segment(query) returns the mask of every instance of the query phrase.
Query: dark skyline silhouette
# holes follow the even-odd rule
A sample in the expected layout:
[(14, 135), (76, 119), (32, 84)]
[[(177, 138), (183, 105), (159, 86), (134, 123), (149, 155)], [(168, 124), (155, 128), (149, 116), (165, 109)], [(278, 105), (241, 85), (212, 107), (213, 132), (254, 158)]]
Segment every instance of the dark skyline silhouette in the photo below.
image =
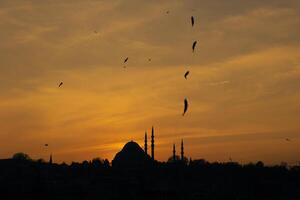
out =
[(144, 140), (144, 150), (134, 141), (127, 142), (110, 163), (107, 159), (95, 158), (88, 161), (57, 164), (53, 160), (52, 153), (49, 157), (49, 162), (42, 159), (33, 160), (26, 153), (15, 153), (11, 159), (0, 159), (0, 179), (1, 197), (7, 199), (62, 199), (67, 200), (84, 199), (179, 199), (229, 200), (233, 199), (250, 200), (263, 200), (268, 199), (277, 200), (298, 200), (300, 196), (300, 165), (290, 166), (285, 163), (272, 166), (266, 166), (260, 161), (243, 165), (233, 161), (223, 162), (209, 162), (204, 159), (189, 159), (185, 156), (184, 139), (180, 144), (180, 156), (176, 151), (176, 147), (174, 143), (172, 154), (166, 162), (155, 161), (155, 131), (153, 126), (151, 132), (151, 154), (148, 156), (148, 138), (146, 132)]
[(176, 155), (175, 144), (173, 154), (166, 163), (153, 160), (135, 141), (130, 141), (124, 146), (111, 163), (106, 159), (97, 158), (79, 163), (75, 161), (68, 165), (64, 163), (60, 164), (53, 163), (51, 154), (49, 161), (40, 160), (32, 160), (27, 154), (17, 153), (10, 159), (0, 159), (0, 178), (1, 198), (8, 199), (73, 199), (169, 199), (182, 199), (229, 200), (233, 199), (250, 200), (263, 200), (268, 199), (277, 200), (298, 200), (300, 196), (299, 186), (300, 182), (300, 165), (288, 167), (285, 163), (274, 166), (265, 166), (263, 162), (251, 163), (243, 165), (230, 161), (222, 163), (210, 163), (203, 159), (194, 160), (185, 158), (183, 150), (183, 141), (181, 147), (181, 156)]
[[(124, 143), (132, 139), (141, 144), (143, 139), (140, 135), (146, 128), (156, 124), (160, 135), (160, 143), (157, 147), (156, 159), (163, 161), (168, 159), (170, 146), (184, 138), (189, 147), (188, 152), (191, 157), (198, 158), (204, 157), (211, 161), (227, 161), (229, 156), (242, 163), (246, 163), (257, 160), (262, 160), (267, 164), (276, 164), (283, 160), (293, 165), (299, 161), (300, 148), (299, 110), (300, 106), (299, 67), (300, 1), (294, 0), (256, 0), (246, 1), (228, 0), (224, 1), (206, 0), (173, 1), (165, 0), (158, 2), (149, 0), (91, 1), (75, 1), (61, 0), (57, 4), (46, 1), (20, 1), (2, 0), (0, 4), (1, 9), (0, 66), (0, 158), (9, 158), (14, 152), (25, 151), (35, 158), (46, 157), (55, 149), (56, 159), (60, 162), (79, 161), (101, 155), (111, 160)], [(184, 98), (187, 98), (190, 106), (186, 114), (182, 118)], [(39, 148), (44, 144), (50, 144), (47, 148)], [(193, 41), (197, 42), (193, 53)]]

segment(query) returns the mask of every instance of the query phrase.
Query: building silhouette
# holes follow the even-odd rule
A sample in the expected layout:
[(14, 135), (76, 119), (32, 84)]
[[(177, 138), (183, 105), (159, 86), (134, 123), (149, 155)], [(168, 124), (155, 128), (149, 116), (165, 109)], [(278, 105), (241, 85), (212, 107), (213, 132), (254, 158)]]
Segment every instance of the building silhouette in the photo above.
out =
[(175, 163), (176, 159), (176, 149), (174, 148), (176, 148), (174, 143), (173, 146), (173, 160)]
[(183, 138), (181, 141), (181, 161), (184, 161), (184, 151)]
[(53, 162), (52, 158), (52, 154), (50, 154), (49, 162), (50, 166)]
[[(155, 160), (155, 156), (154, 158), (155, 152), (155, 141), (154, 128), (152, 125), (151, 134), (151, 155), (148, 155), (148, 144), (147, 131), (145, 131), (144, 140), (144, 149), (141, 148), (137, 142), (131, 141), (125, 144), (121, 151), (117, 153), (112, 161), (112, 165), (113, 167), (122, 168), (135, 168), (148, 166), (152, 166)], [(176, 147), (174, 143), (173, 146), (173, 152), (172, 157), (170, 157), (168, 162), (181, 162), (187, 164), (187, 159), (184, 155), (184, 147), (183, 138), (181, 141), (181, 145), (180, 156), (176, 155)]]
[(155, 157), (154, 159), (154, 128), (152, 125), (151, 138), (151, 157), (154, 162)]
[(152, 161), (150, 157), (145, 152), (136, 142), (132, 141), (126, 143), (120, 152), (117, 153), (112, 161), (112, 166), (118, 168), (122, 168), (126, 169), (131, 168), (131, 169), (140, 168), (150, 165)]
[(147, 151), (148, 148), (147, 143), (147, 131), (145, 132), (144, 145), (144, 150), (146, 154), (148, 154)]

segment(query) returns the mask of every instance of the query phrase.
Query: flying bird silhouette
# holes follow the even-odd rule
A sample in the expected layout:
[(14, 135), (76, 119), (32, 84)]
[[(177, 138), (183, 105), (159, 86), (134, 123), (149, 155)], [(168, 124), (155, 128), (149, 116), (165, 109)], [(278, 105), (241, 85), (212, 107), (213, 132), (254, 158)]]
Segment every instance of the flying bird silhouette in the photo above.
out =
[(191, 20), (192, 28), (194, 25), (194, 18), (195, 17), (191, 16)]
[(61, 87), (63, 84), (63, 82), (60, 82), (59, 86), (57, 87)]
[(194, 52), (197, 42), (198, 41), (194, 41), (192, 47), (193, 52)]
[(188, 71), (184, 74), (184, 78), (187, 79), (188, 74), (189, 76), (189, 71)]
[(48, 147), (48, 144), (43, 145), (47, 147)]
[(150, 63), (151, 59), (151, 58), (149, 58), (148, 60)]
[(169, 14), (169, 11), (166, 11), (166, 14)]
[(182, 116), (184, 116), (188, 109), (188, 102), (186, 98), (184, 100), (184, 110)]
[(290, 142), (290, 139), (288, 138), (286, 138), (286, 141)]
[[(124, 65), (128, 60), (129, 58), (127, 56), (124, 61)], [(125, 64), (123, 67), (124, 68), (126, 68)]]

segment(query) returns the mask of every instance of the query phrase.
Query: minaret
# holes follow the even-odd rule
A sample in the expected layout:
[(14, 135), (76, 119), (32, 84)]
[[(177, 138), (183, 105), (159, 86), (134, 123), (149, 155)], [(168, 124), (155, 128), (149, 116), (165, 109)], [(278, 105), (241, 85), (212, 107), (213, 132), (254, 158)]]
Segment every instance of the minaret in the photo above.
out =
[(50, 154), (49, 164), (52, 165), (52, 154)]
[(176, 155), (175, 144), (173, 144), (173, 161), (175, 162), (176, 159)]
[(181, 142), (181, 161), (184, 161), (184, 150), (183, 139)]
[(144, 146), (144, 150), (147, 155), (147, 131), (145, 132), (145, 136), (144, 143), (145, 141)]
[(152, 125), (152, 128), (151, 141), (151, 157), (153, 161), (154, 159), (154, 129)]

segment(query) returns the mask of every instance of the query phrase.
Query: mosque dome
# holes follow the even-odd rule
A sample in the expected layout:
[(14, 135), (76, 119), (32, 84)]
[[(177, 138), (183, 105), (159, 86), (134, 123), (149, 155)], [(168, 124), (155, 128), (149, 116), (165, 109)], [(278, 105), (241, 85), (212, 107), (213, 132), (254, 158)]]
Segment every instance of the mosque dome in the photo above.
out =
[(128, 168), (133, 168), (142, 167), (147, 165), (150, 164), (151, 160), (151, 159), (137, 143), (133, 141), (129, 141), (131, 142), (126, 143), (120, 152), (117, 153), (114, 158), (112, 162), (113, 167)]

